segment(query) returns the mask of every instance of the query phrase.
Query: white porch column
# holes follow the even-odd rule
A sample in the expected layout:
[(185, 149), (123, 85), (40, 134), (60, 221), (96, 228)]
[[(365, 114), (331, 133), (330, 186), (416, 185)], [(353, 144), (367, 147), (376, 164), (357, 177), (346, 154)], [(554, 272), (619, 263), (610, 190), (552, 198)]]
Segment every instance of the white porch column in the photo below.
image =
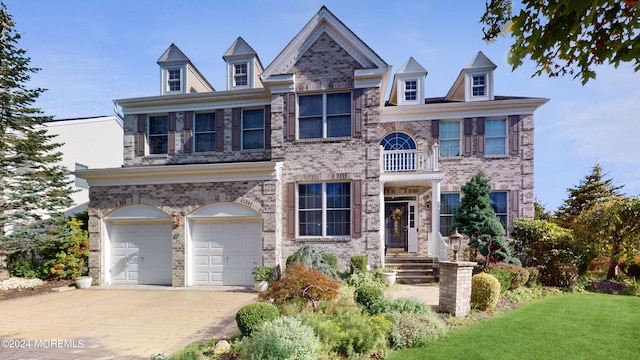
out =
[(379, 190), (379, 200), (380, 204), (379, 209), (379, 229), (380, 247), (380, 251), (381, 265), (382, 267), (386, 266), (385, 261), (385, 204), (384, 189), (385, 185), (384, 182), (380, 181)]
[(442, 251), (439, 231), (440, 225), (440, 180), (432, 180), (431, 213), (431, 226), (430, 243), (428, 244), (428, 248), (431, 256), (439, 258), (441, 260), (446, 260), (441, 258)]

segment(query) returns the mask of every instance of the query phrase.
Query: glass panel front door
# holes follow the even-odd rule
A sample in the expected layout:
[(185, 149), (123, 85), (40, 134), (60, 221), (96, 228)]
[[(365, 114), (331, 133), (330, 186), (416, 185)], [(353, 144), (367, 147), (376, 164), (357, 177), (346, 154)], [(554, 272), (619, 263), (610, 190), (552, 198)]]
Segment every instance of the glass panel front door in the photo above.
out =
[(408, 231), (408, 205), (405, 201), (400, 203), (386, 203), (385, 206), (386, 244), (387, 250), (396, 251), (408, 251), (408, 245), (407, 237)]

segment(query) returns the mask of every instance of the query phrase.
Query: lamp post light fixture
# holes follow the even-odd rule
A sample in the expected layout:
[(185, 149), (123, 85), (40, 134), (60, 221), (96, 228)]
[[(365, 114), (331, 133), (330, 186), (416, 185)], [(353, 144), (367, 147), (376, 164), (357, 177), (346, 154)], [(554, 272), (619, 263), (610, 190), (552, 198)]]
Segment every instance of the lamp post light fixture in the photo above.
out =
[(453, 252), (453, 257), (452, 261), (455, 262), (457, 261), (457, 252), (460, 250), (463, 237), (458, 231), (456, 227), (454, 233), (450, 234), (448, 238), (449, 243), (450, 247)]

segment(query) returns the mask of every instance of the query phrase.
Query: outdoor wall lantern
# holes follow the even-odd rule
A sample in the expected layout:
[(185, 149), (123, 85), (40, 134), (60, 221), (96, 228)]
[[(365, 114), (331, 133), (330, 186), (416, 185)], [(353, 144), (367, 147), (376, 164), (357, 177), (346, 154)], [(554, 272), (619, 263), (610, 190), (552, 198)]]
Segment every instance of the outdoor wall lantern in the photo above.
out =
[(455, 233), (450, 234), (448, 238), (449, 244), (450, 247), (453, 252), (453, 257), (452, 261), (455, 262), (457, 261), (457, 252), (460, 250), (463, 237), (463, 235), (458, 232), (457, 227), (454, 232)]
[(173, 220), (173, 224), (175, 227), (179, 227), (180, 225), (180, 218), (178, 213), (174, 211), (172, 214)]

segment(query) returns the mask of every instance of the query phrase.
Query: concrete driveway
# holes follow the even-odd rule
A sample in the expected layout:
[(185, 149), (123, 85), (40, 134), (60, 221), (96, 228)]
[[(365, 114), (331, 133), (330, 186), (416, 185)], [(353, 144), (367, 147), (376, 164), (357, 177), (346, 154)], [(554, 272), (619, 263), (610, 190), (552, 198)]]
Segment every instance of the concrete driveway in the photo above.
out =
[(206, 338), (227, 336), (235, 333), (235, 314), (238, 309), (256, 299), (256, 293), (244, 287), (178, 288), (147, 286), (106, 286), (0, 301), (0, 359), (149, 359), (153, 354), (160, 353), (169, 354), (195, 341)]

